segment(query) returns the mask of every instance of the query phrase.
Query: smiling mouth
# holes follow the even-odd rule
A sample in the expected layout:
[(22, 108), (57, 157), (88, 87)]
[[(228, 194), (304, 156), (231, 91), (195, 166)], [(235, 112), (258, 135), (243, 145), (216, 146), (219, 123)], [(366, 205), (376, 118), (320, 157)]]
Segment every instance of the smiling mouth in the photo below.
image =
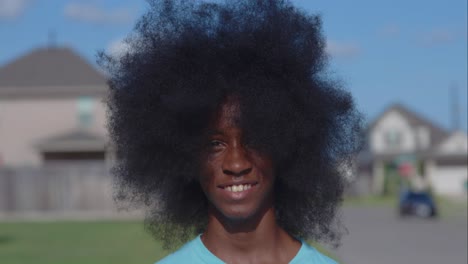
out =
[(240, 192), (248, 190), (254, 186), (258, 184), (256, 183), (252, 183), (254, 184), (244, 184), (230, 185), (222, 187), (219, 187), (230, 192)]

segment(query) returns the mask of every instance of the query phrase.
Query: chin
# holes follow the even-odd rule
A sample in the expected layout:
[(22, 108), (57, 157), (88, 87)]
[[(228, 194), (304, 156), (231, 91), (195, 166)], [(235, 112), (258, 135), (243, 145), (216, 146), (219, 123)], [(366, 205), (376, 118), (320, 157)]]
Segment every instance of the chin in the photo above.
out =
[(252, 219), (259, 215), (259, 213), (263, 210), (261, 210), (254, 208), (246, 208), (242, 206), (236, 207), (238, 206), (233, 206), (230, 208), (223, 208), (225, 209), (219, 208), (222, 210), (218, 210), (223, 217), (228, 220), (235, 221), (248, 221), (246, 220)]
[(222, 213), (222, 214), (226, 219), (234, 221), (242, 221), (247, 220), (252, 217), (252, 214), (251, 214), (244, 212), (228, 212), (226, 213)]

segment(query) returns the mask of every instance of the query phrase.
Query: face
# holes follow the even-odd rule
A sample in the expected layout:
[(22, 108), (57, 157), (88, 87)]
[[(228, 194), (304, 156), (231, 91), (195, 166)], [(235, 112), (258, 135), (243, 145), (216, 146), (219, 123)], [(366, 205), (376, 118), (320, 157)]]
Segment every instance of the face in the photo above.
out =
[(264, 211), (273, 206), (273, 192), (274, 178), (271, 160), (266, 156), (246, 147), (243, 141), (243, 135), (241, 130), (236, 124), (240, 114), (239, 107), (235, 100), (228, 100), (220, 109), (210, 127), (205, 149), (202, 156), (201, 167), (201, 176), (200, 183), (204, 192), (211, 204), (212, 209), (229, 219), (237, 220), (246, 219)]

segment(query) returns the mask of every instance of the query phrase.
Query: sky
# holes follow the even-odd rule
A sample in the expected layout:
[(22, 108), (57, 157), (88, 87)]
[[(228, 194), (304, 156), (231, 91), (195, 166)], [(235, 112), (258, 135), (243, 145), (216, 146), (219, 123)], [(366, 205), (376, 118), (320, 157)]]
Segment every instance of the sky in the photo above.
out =
[[(399, 103), (447, 130), (453, 129), (452, 114), (452, 103), (457, 102), (460, 116), (459, 127), (467, 132), (467, 0), (402, 0), (386, 1), (364, 0), (343, 1), (323, 0), (292, 0), (294, 5), (309, 13), (320, 14), (323, 22), (323, 31), (327, 41), (327, 51), (330, 56), (329, 72), (341, 80), (344, 85), (353, 95), (359, 108), (370, 123), (386, 109), (394, 103)], [(115, 0), (0, 0), (0, 67), (37, 48), (46, 47), (51, 44), (70, 47), (95, 66), (97, 51), (119, 52), (124, 46), (121, 41), (131, 32), (136, 22), (148, 7), (147, 1), (139, 0), (129, 1)]]

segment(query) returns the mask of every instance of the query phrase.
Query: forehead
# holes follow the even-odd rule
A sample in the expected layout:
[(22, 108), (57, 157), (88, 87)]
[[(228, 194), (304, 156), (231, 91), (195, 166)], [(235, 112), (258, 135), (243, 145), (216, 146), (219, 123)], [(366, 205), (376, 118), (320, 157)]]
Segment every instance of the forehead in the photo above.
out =
[(216, 112), (212, 123), (212, 127), (239, 127), (241, 113), (239, 101), (237, 98), (230, 97), (222, 103)]

